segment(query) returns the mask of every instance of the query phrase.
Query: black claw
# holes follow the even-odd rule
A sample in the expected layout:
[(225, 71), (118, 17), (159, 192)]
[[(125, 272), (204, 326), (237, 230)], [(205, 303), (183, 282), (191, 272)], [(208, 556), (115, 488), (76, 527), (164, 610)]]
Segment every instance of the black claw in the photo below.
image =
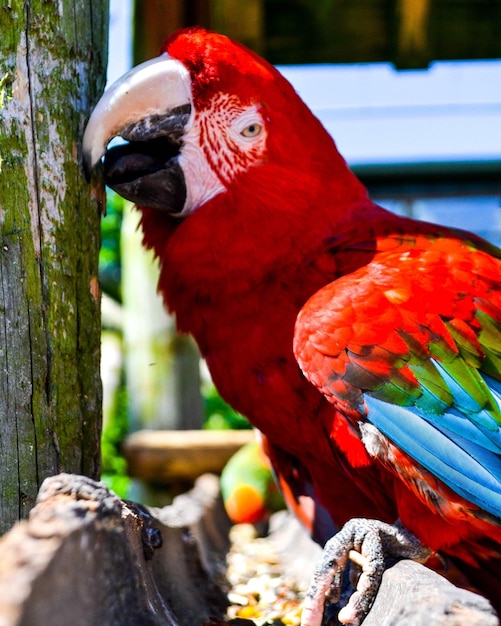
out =
[[(348, 522), (337, 534), (326, 543), (322, 558), (315, 569), (313, 580), (308, 592), (309, 614), (313, 611), (318, 617), (322, 610), (322, 606), (326, 599), (332, 600), (345, 609), (343, 619), (352, 619), (352, 624), (361, 624), (372, 607), (385, 570), (387, 557), (398, 558), (412, 558), (421, 561), (430, 554), (410, 532), (398, 525), (392, 525), (375, 520), (361, 519), (353, 519)], [(353, 567), (349, 560), (350, 549), (362, 554), (366, 562), (362, 567), (356, 565), (358, 577), (355, 590), (350, 583), (350, 571)], [(323, 624), (332, 623), (324, 610)], [(314, 618), (309, 624), (318, 623)]]

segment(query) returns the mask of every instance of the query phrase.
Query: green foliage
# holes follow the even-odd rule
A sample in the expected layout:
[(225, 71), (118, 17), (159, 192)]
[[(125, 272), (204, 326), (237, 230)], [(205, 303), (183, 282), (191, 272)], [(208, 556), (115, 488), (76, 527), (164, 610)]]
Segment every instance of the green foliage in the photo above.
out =
[(109, 295), (117, 301), (121, 301), (121, 257), (120, 234), (122, 221), (124, 201), (120, 196), (111, 190), (107, 190), (107, 202), (106, 215), (101, 221), (101, 248), (99, 258), (99, 276), (102, 289)]
[(127, 463), (121, 452), (121, 444), (128, 432), (128, 421), (127, 392), (123, 384), (116, 393), (114, 409), (108, 421), (103, 430), (101, 445), (102, 449), (102, 479), (107, 485), (111, 489), (121, 498), (126, 498), (130, 483), (130, 479), (127, 474)]
[(202, 386), (202, 394), (204, 398), (206, 411), (206, 418), (203, 427), (206, 429), (218, 430), (216, 429), (248, 429), (253, 428), (246, 418), (232, 409), (219, 395), (214, 385), (210, 383), (207, 383)]
[[(127, 463), (121, 452), (121, 444), (128, 432), (128, 423), (127, 392), (123, 382), (116, 392), (114, 400), (114, 405), (104, 424), (101, 442), (102, 468), (102, 480), (118, 495), (123, 498), (127, 496), (130, 480), (127, 474)], [(124, 201), (119, 195), (108, 189), (106, 197), (106, 215), (101, 221), (101, 247), (99, 257), (99, 273), (100, 283), (103, 291), (116, 300), (121, 301), (121, 229)]]

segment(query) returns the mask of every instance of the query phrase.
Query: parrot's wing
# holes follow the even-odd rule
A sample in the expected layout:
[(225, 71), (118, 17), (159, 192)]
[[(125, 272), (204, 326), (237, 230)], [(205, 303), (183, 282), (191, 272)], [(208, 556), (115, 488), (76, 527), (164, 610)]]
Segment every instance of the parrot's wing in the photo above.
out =
[(427, 249), (380, 253), (371, 263), (331, 283), (315, 294), (304, 307), (297, 320), (294, 350), (303, 372), (351, 422), (371, 455), (380, 457), (400, 475), (405, 474), (401, 455), (390, 456), (387, 440), (469, 502), (501, 518), (501, 284), (501, 264), (499, 260), (456, 239), (430, 239)]

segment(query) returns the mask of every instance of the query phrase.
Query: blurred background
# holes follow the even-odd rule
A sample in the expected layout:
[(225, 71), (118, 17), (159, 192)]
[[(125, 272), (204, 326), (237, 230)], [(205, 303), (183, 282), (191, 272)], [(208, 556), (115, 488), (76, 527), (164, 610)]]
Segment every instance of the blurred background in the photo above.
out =
[[(501, 0), (110, 0), (109, 84), (135, 64), (157, 55), (164, 38), (179, 27), (197, 24), (228, 34), (261, 54), (281, 70), (336, 140), (338, 148), (378, 203), (401, 214), (472, 230), (501, 246)], [(177, 446), (186, 457), (186, 447), (195, 448), (203, 463), (192, 471), (216, 471), (247, 437), (220, 436), (221, 431), (249, 430), (250, 424), (221, 401), (190, 338), (177, 336), (174, 321), (167, 316), (156, 293), (157, 268), (154, 259), (142, 249), (137, 215), (131, 205), (109, 191), (106, 216), (102, 221), (101, 281), (103, 290), (103, 329), (102, 372), (104, 392), (103, 477), (118, 494), (153, 504), (163, 504), (174, 494), (188, 487), (195, 476), (169, 456)], [(189, 438), (201, 430), (220, 433), (208, 436), (207, 443)], [(181, 431), (179, 442), (172, 431)], [(169, 433), (165, 439), (157, 431)]]

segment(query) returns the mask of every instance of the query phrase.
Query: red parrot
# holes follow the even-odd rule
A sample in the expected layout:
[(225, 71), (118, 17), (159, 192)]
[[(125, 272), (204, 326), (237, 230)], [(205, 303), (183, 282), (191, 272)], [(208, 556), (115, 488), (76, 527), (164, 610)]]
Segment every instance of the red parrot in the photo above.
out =
[(271, 513), (275, 512), (283, 508), (284, 503), (272, 474), (269, 458), (264, 451), (262, 443), (259, 438), (244, 445), (231, 457), (221, 473), (221, 493), (226, 511), (231, 521), (237, 523), (260, 524), (267, 521)]
[[(319, 626), (326, 594), (336, 599), (351, 547), (368, 557), (357, 590), (338, 618), (345, 623), (359, 623), (371, 606), (383, 565), (382, 551), (423, 559), (435, 553), (463, 574), (468, 581), (501, 608), (501, 252), (471, 233), (396, 216), (374, 203), (338, 152), (333, 140), (279, 72), (255, 53), (219, 34), (192, 27), (168, 37), (158, 58), (133, 69), (106, 92), (90, 118), (83, 140), (84, 163), (88, 174), (103, 157), (105, 183), (140, 207), (145, 246), (153, 249), (160, 262), (159, 290), (177, 319), (178, 330), (194, 335), (221, 396), (265, 434), (269, 455), (286, 498), (322, 545), (328, 540), (325, 556), (317, 570), (303, 611), (302, 626)], [(106, 148), (116, 135), (126, 140), (124, 145)]]

